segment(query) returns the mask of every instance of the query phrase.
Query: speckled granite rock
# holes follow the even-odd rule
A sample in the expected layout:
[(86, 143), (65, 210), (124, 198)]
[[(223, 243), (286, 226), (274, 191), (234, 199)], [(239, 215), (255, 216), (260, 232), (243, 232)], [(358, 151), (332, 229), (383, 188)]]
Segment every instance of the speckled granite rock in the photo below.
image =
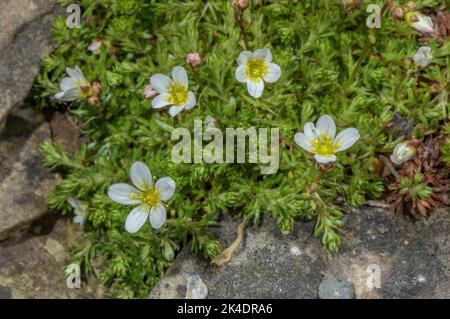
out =
[(71, 289), (67, 287), (63, 267), (70, 263), (68, 252), (69, 247), (83, 238), (81, 228), (69, 219), (59, 219), (55, 216), (48, 216), (34, 224), (30, 231), (19, 240), (9, 240), (0, 243), (0, 299), (17, 298), (31, 298), (35, 299), (46, 298), (103, 298), (106, 290), (92, 277), (88, 283), (82, 281), (80, 289)]
[[(354, 213), (347, 215), (343, 236), (343, 242), (340, 253), (335, 255), (325, 254), (319, 239), (312, 236), (314, 223), (297, 223), (293, 232), (288, 235), (282, 235), (273, 220), (267, 218), (261, 227), (247, 227), (245, 238), (229, 263), (219, 268), (211, 266), (208, 262), (190, 252), (188, 248), (183, 249), (166, 275), (152, 291), (149, 298), (183, 298), (186, 291), (185, 275), (194, 273), (200, 276), (208, 288), (208, 298), (318, 298), (318, 287), (324, 278), (341, 277), (352, 283), (354, 287), (355, 298), (450, 298), (450, 221), (448, 209), (442, 209), (434, 213), (429, 219), (413, 222), (384, 209), (364, 207)], [(224, 248), (235, 239), (238, 222), (225, 217), (216, 232)], [(380, 288), (372, 288), (368, 283), (374, 265), (380, 268)]]
[(56, 15), (61, 13), (61, 8), (57, 6), (55, 0), (1, 0), (0, 5), (0, 118), (0, 130), (2, 129), (9, 113), (14, 107), (21, 105), (23, 101), (27, 96), (36, 76), (38, 73), (42, 57), (48, 54), (52, 50), (51, 37), (51, 21)]

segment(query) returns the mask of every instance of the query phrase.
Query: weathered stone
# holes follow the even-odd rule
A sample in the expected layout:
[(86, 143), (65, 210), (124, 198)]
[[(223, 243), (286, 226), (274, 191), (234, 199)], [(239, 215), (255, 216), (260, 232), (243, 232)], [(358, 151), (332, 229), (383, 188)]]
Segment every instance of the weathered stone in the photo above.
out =
[[(207, 261), (190, 251), (190, 247), (185, 247), (176, 258), (172, 266), (151, 293), (149, 298), (184, 298), (185, 284), (181, 280), (186, 274), (195, 273), (200, 276), (208, 288), (208, 298), (317, 298), (318, 287), (324, 278), (343, 277), (353, 283), (355, 298), (450, 298), (450, 234), (448, 210), (444, 209), (435, 212), (430, 218), (413, 222), (403, 216), (395, 216), (391, 211), (379, 208), (363, 207), (354, 213), (346, 215), (346, 222), (342, 234), (342, 246), (338, 254), (326, 254), (319, 239), (313, 236), (314, 222), (306, 223), (297, 223), (290, 235), (282, 235), (273, 219), (267, 217), (260, 227), (248, 227), (243, 241), (234, 253), (231, 261), (221, 267), (214, 267)], [(223, 247), (227, 247), (235, 238), (238, 222), (226, 216), (215, 231)], [(380, 288), (372, 284), (373, 269), (380, 269)]]
[(8, 287), (6, 287), (0, 286), (0, 299), (10, 299), (12, 298), (11, 289)]
[(75, 123), (68, 111), (62, 112), (57, 111), (53, 113), (49, 122), (50, 126), (52, 140), (56, 143), (60, 145), (63, 149), (72, 154), (80, 148), (83, 143), (83, 139), (81, 135), (81, 130)]
[(348, 281), (344, 278), (336, 277), (331, 277), (323, 280), (320, 284), (318, 290), (318, 297), (321, 299), (354, 299), (354, 291), (352, 283)]
[(46, 198), (55, 182), (55, 175), (42, 166), (43, 155), (39, 151), (39, 146), (42, 142), (50, 137), (49, 125), (32, 108), (21, 108), (13, 111), (8, 118), (5, 129), (0, 135), (0, 240), (4, 239), (27, 226), (35, 220), (41, 217), (47, 212), (46, 203)]
[(0, 3), (0, 75), (0, 127), (1, 130), (11, 109), (22, 104), (24, 99), (27, 97), (31, 87), (38, 73), (42, 57), (48, 54), (52, 50), (51, 37), (51, 21), (60, 11), (59, 7), (55, 5), (55, 0), (2, 0)]
[(73, 223), (71, 219), (62, 219), (55, 215), (49, 215), (35, 223), (32, 228), (41, 227), (41, 235), (35, 235), (31, 230), (18, 240), (8, 240), (0, 243), (0, 298), (31, 298), (35, 299), (46, 298), (103, 298), (105, 293), (106, 289), (91, 276), (88, 282), (82, 280), (80, 289), (72, 289), (67, 286), (67, 279), (63, 268), (72, 262), (67, 251), (73, 244), (83, 240), (83, 233), (81, 227)]

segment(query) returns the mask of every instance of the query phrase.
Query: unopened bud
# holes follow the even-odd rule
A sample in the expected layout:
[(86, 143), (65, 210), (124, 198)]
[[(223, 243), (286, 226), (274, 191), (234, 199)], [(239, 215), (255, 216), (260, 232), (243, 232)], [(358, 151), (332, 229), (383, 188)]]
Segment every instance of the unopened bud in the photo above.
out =
[(96, 96), (92, 96), (88, 99), (88, 103), (92, 105), (97, 106), (100, 104), (100, 101), (98, 97)]
[(248, 8), (248, 0), (230, 0), (230, 3), (232, 7), (237, 9), (244, 10)]
[(202, 61), (202, 60), (199, 54), (194, 52), (195, 53), (189, 53), (186, 57), (186, 61), (189, 65), (193, 67), (197, 67), (201, 65)]
[(100, 82), (96, 82), (98, 81), (94, 82), (92, 87), (93, 95), (95, 96), (99, 96), (100, 92), (101, 94), (101, 88), (102, 90)]
[(158, 94), (149, 83), (148, 85), (146, 85), (144, 89), (144, 94), (143, 92), (145, 99), (147, 99), (148, 100), (153, 98), (154, 97)]
[(396, 7), (394, 7), (391, 9), (392, 17), (395, 19), (399, 20), (403, 20), (404, 16), (404, 13), (402, 8)]

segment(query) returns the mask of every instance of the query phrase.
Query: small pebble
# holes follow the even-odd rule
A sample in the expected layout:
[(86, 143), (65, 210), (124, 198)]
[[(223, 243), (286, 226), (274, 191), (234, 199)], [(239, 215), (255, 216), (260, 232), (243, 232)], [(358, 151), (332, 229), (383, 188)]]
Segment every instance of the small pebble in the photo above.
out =
[(336, 277), (330, 277), (323, 280), (320, 284), (318, 290), (318, 297), (321, 299), (354, 299), (354, 291), (353, 284), (344, 278)]
[(186, 276), (187, 282), (186, 294), (185, 298), (188, 299), (206, 299), (208, 292), (208, 290), (206, 286), (202, 280), (198, 275), (194, 274), (190, 274)]
[(297, 246), (292, 246), (290, 250), (290, 253), (295, 256), (299, 256), (301, 255), (301, 251), (299, 247)]

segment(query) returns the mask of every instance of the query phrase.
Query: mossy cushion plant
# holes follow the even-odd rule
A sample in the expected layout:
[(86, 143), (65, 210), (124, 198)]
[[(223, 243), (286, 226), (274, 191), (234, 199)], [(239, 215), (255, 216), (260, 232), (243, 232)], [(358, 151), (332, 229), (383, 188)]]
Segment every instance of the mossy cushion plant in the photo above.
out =
[[(82, 11), (81, 28), (68, 29), (64, 16), (54, 21), (54, 40), (58, 47), (45, 61), (35, 88), (35, 97), (40, 106), (67, 109), (78, 122), (86, 142), (74, 155), (50, 141), (42, 145), (46, 165), (60, 170), (64, 176), (48, 198), (48, 207), (63, 214), (72, 214), (74, 207), (86, 238), (72, 249), (73, 261), (81, 265), (86, 276), (94, 274), (111, 289), (111, 297), (146, 297), (181, 248), (191, 241), (193, 250), (208, 258), (216, 256), (223, 249), (209, 231), (221, 214), (231, 214), (249, 224), (259, 224), (267, 216), (274, 217), (283, 233), (292, 231), (295, 221), (315, 220), (315, 235), (321, 238), (326, 251), (337, 252), (341, 242), (338, 231), (343, 226), (343, 210), (336, 204), (338, 197), (352, 205), (363, 205), (366, 200), (382, 197), (385, 190), (383, 179), (379, 173), (377, 155), (383, 153), (390, 154), (396, 145), (409, 136), (398, 136), (388, 129), (394, 113), (413, 123), (411, 135), (417, 138), (448, 133), (448, 94), (443, 93), (449, 88), (450, 42), (428, 42), (434, 60), (423, 68), (412, 60), (419, 47), (416, 30), (406, 21), (394, 20), (386, 7), (381, 18), (381, 28), (369, 29), (366, 23), (368, 4), (375, 3), (383, 9), (384, 1), (355, 1), (351, 7), (347, 1), (315, 0), (254, 0), (245, 7), (245, 1), (209, 1), (79, 0)], [(198, 119), (211, 122), (216, 128), (280, 128), (279, 169), (275, 174), (261, 174), (261, 163), (210, 164), (204, 163), (174, 163), (171, 158), (172, 147), (179, 142), (171, 140), (172, 129), (182, 127), (191, 130)], [(170, 79), (175, 67), (185, 69), (188, 87), (171, 87), (171, 98), (157, 97), (170, 87), (149, 82), (152, 76), (164, 74)], [(331, 138), (332, 122), (336, 132), (351, 128), (348, 145)], [(272, 55), (265, 66), (252, 59), (251, 53), (262, 49)], [(140, 204), (149, 204), (139, 217), (126, 228), (127, 217)], [(311, 139), (321, 126), (318, 122), (327, 124), (321, 145)], [(416, 7), (438, 8), (441, 0), (416, 1)], [(257, 79), (269, 73), (262, 86), (249, 84), (245, 77)], [(254, 73), (236, 70), (246, 63), (253, 63)], [(446, 143), (441, 151), (448, 163), (449, 147)], [(164, 191), (151, 185), (161, 177)], [(124, 190), (135, 195), (121, 201)], [(159, 218), (147, 220), (158, 209)], [(72, 1), (59, 1), (64, 7)]]

